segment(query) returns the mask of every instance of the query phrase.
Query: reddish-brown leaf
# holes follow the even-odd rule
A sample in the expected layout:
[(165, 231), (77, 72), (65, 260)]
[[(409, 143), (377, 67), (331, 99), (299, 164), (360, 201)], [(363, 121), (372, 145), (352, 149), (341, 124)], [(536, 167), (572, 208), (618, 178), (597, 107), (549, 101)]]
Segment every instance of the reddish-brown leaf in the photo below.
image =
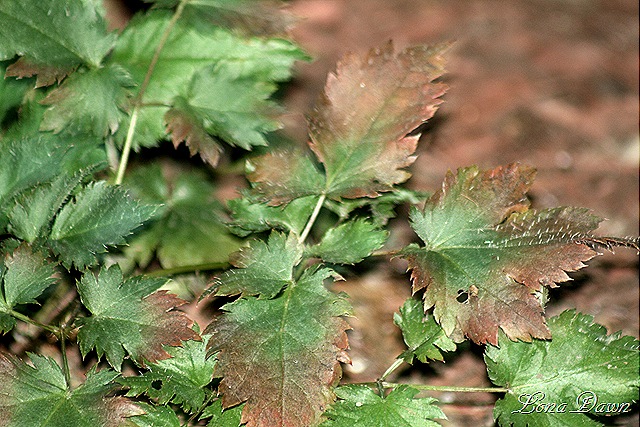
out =
[(37, 75), (36, 82), (36, 87), (42, 87), (51, 85), (56, 82), (60, 83), (64, 78), (70, 74), (77, 68), (77, 63), (67, 67), (63, 66), (58, 66), (43, 64), (37, 64), (29, 61), (22, 57), (14, 63), (7, 67), (5, 75), (7, 77), (28, 78)]
[(421, 248), (413, 244), (403, 250), (402, 256), (408, 260), (412, 275), (414, 292), (425, 288), (425, 308), (435, 306), (434, 314), (447, 334), (460, 341), (465, 334), (475, 342), (497, 344), (498, 329), (502, 329), (511, 339), (529, 341), (533, 338), (551, 338), (543, 316), (543, 304), (539, 294), (544, 286), (555, 287), (557, 283), (570, 279), (566, 272), (584, 268), (584, 262), (597, 254), (584, 242), (601, 220), (586, 209), (565, 207), (540, 211), (529, 210), (525, 195), (532, 182), (535, 170), (515, 164), (481, 172), (475, 167), (460, 169), (456, 175), (448, 173), (442, 188), (426, 204), (423, 212), (412, 211), (412, 226), (426, 245)]
[(441, 102), (439, 98), (446, 90), (445, 84), (432, 82), (444, 73), (444, 53), (449, 45), (408, 48), (399, 53), (394, 52), (393, 44), (389, 43), (382, 48), (372, 50), (365, 55), (348, 54), (338, 65), (336, 72), (328, 76), (325, 90), (309, 120), (311, 147), (325, 167), (327, 179), (325, 192), (331, 197), (376, 197), (380, 191), (389, 191), (393, 185), (408, 180), (409, 173), (401, 169), (413, 163), (418, 136), (406, 135), (432, 116)]
[(168, 110), (164, 117), (167, 131), (170, 134), (174, 147), (178, 147), (180, 143), (185, 142), (192, 156), (199, 152), (202, 159), (213, 166), (216, 166), (219, 160), (222, 149), (216, 140), (211, 136), (206, 131), (195, 117), (182, 110), (173, 108)]
[(328, 292), (321, 282), (332, 273), (325, 269), (311, 272), (307, 271), (298, 282), (288, 287), (281, 295), (274, 299), (242, 298), (223, 307), (226, 312), (208, 326), (205, 334), (212, 334), (209, 344), (209, 354), (217, 353), (216, 375), (224, 377), (218, 389), (223, 395), (223, 407), (230, 407), (246, 401), (241, 419), (249, 427), (294, 427), (316, 425), (325, 409), (335, 398), (332, 390), (341, 377), (340, 361), (348, 362), (346, 330), (348, 326), (340, 316), (346, 314), (349, 308), (345, 300)]

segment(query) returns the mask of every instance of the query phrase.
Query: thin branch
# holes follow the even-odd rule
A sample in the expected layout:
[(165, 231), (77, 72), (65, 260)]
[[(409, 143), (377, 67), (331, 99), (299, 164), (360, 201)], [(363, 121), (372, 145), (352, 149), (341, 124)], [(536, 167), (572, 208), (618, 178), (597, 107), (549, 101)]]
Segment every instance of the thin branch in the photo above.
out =
[(197, 272), (201, 271), (216, 270), (221, 270), (225, 269), (229, 267), (229, 262), (215, 262), (213, 263), (209, 263), (190, 265), (180, 266), (171, 268), (155, 270), (144, 274), (148, 277), (155, 277), (172, 276), (180, 274)]
[(408, 384), (384, 382), (367, 382), (363, 383), (357, 383), (359, 384), (376, 387), (380, 384), (385, 388), (395, 388), (402, 385), (406, 385), (419, 390), (443, 392), (480, 393), (486, 392), (491, 393), (504, 393), (509, 392), (509, 388), (495, 387), (475, 387), (453, 386), (440, 386), (417, 384)]
[(133, 109), (126, 138), (121, 157), (115, 182), (118, 185), (122, 183), (132, 145), (133, 136), (134, 136), (138, 113), (141, 106), (143, 97), (149, 84), (160, 55), (172, 31), (183, 12), (188, 0), (181, 0), (175, 12), (162, 35), (149, 65), (143, 81), (133, 103)]

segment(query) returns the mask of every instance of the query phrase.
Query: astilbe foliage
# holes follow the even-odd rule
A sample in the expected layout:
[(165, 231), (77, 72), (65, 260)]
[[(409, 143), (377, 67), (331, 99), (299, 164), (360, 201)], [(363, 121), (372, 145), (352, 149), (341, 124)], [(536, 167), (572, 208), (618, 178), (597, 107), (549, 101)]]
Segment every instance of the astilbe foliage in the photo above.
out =
[[(386, 383), (387, 377), (401, 364), (442, 360), (467, 338), (484, 346), (488, 376), (503, 394), (493, 412), (499, 425), (599, 425), (598, 416), (625, 412), (638, 393), (638, 340), (607, 332), (590, 317), (571, 310), (545, 320), (546, 288), (556, 287), (601, 250), (623, 245), (638, 249), (638, 240), (593, 235), (601, 219), (584, 208), (567, 207), (533, 210), (527, 198), (536, 170), (518, 163), (484, 170), (474, 166), (447, 173), (440, 190), (426, 194), (398, 187), (409, 178), (422, 124), (434, 115), (448, 86), (438, 80), (443, 75), (449, 43), (397, 50), (391, 42), (363, 53), (349, 53), (339, 62), (308, 118), (309, 138), (306, 145), (280, 143), (246, 159), (248, 186), (225, 205), (216, 199), (218, 188), (208, 168), (227, 161), (228, 146), (247, 150), (268, 145), (282, 109), (272, 95), (292, 74), (292, 63), (309, 58), (285, 33), (292, 20), (274, 1), (157, 0), (149, 10), (137, 13), (121, 34), (109, 33), (100, 3), (93, 0), (0, 0), (0, 125), (0, 328), (5, 335), (0, 360), (0, 426), (318, 426), (432, 426), (445, 417), (436, 400), (418, 393), (423, 386)], [(350, 363), (347, 336), (351, 311), (348, 295), (332, 292), (331, 283), (353, 275), (353, 267), (374, 255), (401, 257), (408, 262), (415, 296), (407, 300), (393, 319), (408, 346), (376, 384), (341, 384), (341, 363)], [(610, 405), (589, 407), (584, 413), (523, 413), (521, 397), (542, 393), (553, 402), (571, 401), (587, 390)], [(126, 166), (132, 149), (147, 153), (165, 140), (203, 158), (207, 169), (150, 156), (150, 164)], [(400, 249), (388, 248), (388, 223), (399, 204), (422, 205), (411, 209), (410, 224), (420, 241)], [(25, 327), (25, 322), (49, 334), (61, 347), (53, 358)], [(206, 286), (197, 271), (220, 270)], [(204, 331), (189, 317), (199, 302), (198, 322), (208, 322)], [(211, 302), (220, 308), (212, 316), (205, 308)]]

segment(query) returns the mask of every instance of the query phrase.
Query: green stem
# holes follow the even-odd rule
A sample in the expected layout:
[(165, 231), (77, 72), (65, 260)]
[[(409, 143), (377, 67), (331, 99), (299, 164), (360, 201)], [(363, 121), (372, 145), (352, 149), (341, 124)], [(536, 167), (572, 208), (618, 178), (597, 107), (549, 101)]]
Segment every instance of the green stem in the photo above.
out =
[[(509, 388), (495, 387), (475, 387), (453, 386), (436, 386), (432, 385), (410, 384), (393, 383), (385, 382), (379, 383), (385, 388), (395, 388), (402, 385), (406, 385), (419, 390), (446, 392), (455, 392), (478, 393), (482, 392), (495, 393), (504, 393), (509, 392)], [(371, 386), (378, 386), (378, 382), (362, 383), (360, 384)]]
[(58, 335), (59, 329), (55, 327), (41, 323), (21, 313), (17, 312), (13, 310), (6, 312), (13, 317), (26, 323), (28, 323), (41, 328), (55, 335)]
[(383, 383), (390, 374), (392, 373), (399, 367), (404, 363), (403, 359), (396, 359), (393, 363), (383, 374), (378, 381), (379, 383)]
[(62, 365), (65, 380), (68, 391), (71, 387), (71, 382), (69, 366), (66, 350), (66, 331), (63, 326), (59, 332), (58, 338), (60, 341), (61, 351)]
[(208, 263), (192, 265), (180, 266), (171, 268), (155, 270), (151, 272), (144, 274), (148, 277), (156, 277), (171, 276), (185, 273), (189, 273), (201, 271), (216, 270), (222, 270), (229, 267), (229, 262), (215, 262), (213, 263)]
[(322, 194), (319, 198), (313, 211), (306, 225), (299, 238), (300, 243), (304, 242), (308, 236), (310, 232), (312, 227), (316, 220), (323, 205), (326, 198), (326, 194)]
[(149, 65), (143, 81), (133, 103), (133, 109), (125, 142), (116, 177), (115, 184), (118, 185), (122, 183), (132, 145), (133, 136), (135, 132), (138, 114), (144, 94), (149, 84), (160, 55), (172, 31), (183, 12), (188, 0), (181, 0), (175, 12), (162, 35)]

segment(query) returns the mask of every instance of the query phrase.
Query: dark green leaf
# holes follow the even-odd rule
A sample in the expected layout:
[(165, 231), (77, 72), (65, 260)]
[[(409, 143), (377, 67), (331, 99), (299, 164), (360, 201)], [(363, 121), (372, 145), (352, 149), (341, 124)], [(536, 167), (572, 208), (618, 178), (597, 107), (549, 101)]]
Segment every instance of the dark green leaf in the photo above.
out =
[(228, 262), (229, 255), (240, 247), (240, 241), (230, 234), (226, 229), (220, 218), (222, 214), (222, 207), (214, 198), (215, 190), (204, 173), (175, 167), (173, 177), (166, 177), (158, 164), (136, 168), (128, 176), (125, 183), (133, 196), (148, 204), (164, 204), (156, 213), (155, 220), (140, 234), (131, 240), (130, 246), (124, 249), (125, 254), (144, 267), (148, 264), (155, 251), (163, 268), (170, 268), (188, 265), (195, 265)]
[(79, 185), (84, 178), (92, 172), (95, 169), (86, 169), (72, 176), (61, 174), (50, 183), (39, 185), (19, 195), (16, 199), (13, 208), (9, 213), (9, 230), (17, 237), (30, 243), (38, 239), (44, 240), (48, 237), (54, 217), (75, 188)]
[(129, 420), (139, 427), (181, 427), (180, 420), (174, 411), (170, 406), (158, 406), (142, 403), (137, 403), (138, 406), (146, 413), (132, 417)]
[(52, 228), (49, 240), (49, 245), (63, 260), (66, 265), (74, 264), (80, 268), (92, 264), (96, 261), (96, 254), (106, 252), (106, 246), (120, 244), (125, 242), (124, 238), (153, 215), (156, 208), (152, 206), (141, 205), (132, 199), (122, 188), (108, 185), (103, 181), (90, 184), (75, 197), (74, 201), (65, 205), (57, 216)]
[(500, 332), (499, 347), (487, 346), (485, 356), (489, 376), (494, 384), (508, 388), (506, 395), (495, 403), (494, 416), (501, 426), (523, 426), (527, 425), (544, 426), (599, 426), (604, 425), (591, 416), (610, 416), (631, 411), (631, 402), (638, 400), (639, 374), (638, 340), (619, 333), (608, 335), (604, 327), (594, 323), (593, 317), (569, 310), (549, 320), (549, 327), (554, 338), (550, 341), (535, 340), (531, 343), (513, 342)]
[(119, 370), (126, 352), (138, 363), (154, 362), (171, 356), (162, 346), (180, 346), (182, 341), (200, 338), (190, 327), (193, 322), (183, 313), (172, 310), (185, 302), (163, 291), (155, 292), (167, 279), (157, 278), (134, 277), (124, 281), (119, 266), (101, 270), (97, 277), (91, 272), (86, 273), (77, 285), (82, 302), (92, 316), (78, 319), (77, 324), (81, 326), (78, 335), (78, 340), (83, 357), (95, 347), (99, 357), (105, 354), (110, 365)]
[(254, 76), (241, 77), (228, 65), (218, 65), (196, 72), (184, 98), (176, 99), (174, 108), (165, 115), (168, 130), (171, 134), (175, 146), (185, 140), (192, 155), (199, 152), (204, 160), (215, 166), (221, 149), (216, 141), (206, 134), (211, 134), (233, 146), (249, 149), (253, 146), (267, 145), (264, 133), (278, 129), (282, 125), (274, 118), (279, 109), (269, 98), (277, 87), (273, 82), (258, 80)]
[(90, 0), (42, 0), (36, 1), (24, 0), (0, 1), (0, 37), (3, 41), (0, 51), (0, 60), (13, 58), (16, 54), (22, 57), (6, 71), (9, 76), (28, 77), (38, 73), (37, 86), (51, 85), (56, 80), (60, 80), (82, 63), (96, 69), (115, 41), (115, 34), (107, 34), (102, 7), (98, 2)]
[(370, 255), (376, 250), (383, 246), (388, 236), (388, 232), (378, 228), (368, 221), (363, 219), (358, 219), (346, 222), (334, 228), (330, 228), (323, 237), (320, 243), (310, 248), (309, 253), (314, 256), (318, 256), (328, 263), (349, 264), (354, 264), (359, 262)]
[(241, 416), (244, 405), (240, 405), (227, 409), (222, 409), (222, 400), (216, 400), (204, 410), (201, 419), (211, 418), (206, 425), (209, 427), (239, 427), (241, 424)]
[(424, 363), (429, 359), (443, 361), (442, 351), (452, 352), (456, 350), (456, 345), (451, 339), (447, 337), (443, 330), (435, 321), (432, 315), (425, 315), (423, 305), (421, 302), (413, 298), (408, 298), (398, 312), (394, 314), (394, 322), (402, 331), (404, 341), (408, 348), (400, 357), (406, 362), (411, 364), (415, 358)]
[(44, 426), (57, 427), (94, 427), (98, 426), (113, 427), (132, 425), (126, 418), (141, 413), (140, 409), (127, 399), (122, 397), (110, 397), (109, 393), (114, 389), (112, 382), (118, 373), (107, 370), (89, 372), (85, 383), (73, 390), (68, 389), (62, 370), (53, 359), (33, 354), (28, 355), (33, 366), (27, 364), (11, 355), (0, 353), (0, 419), (3, 427), (40, 427)]
[[(247, 78), (265, 83), (286, 80), (291, 76), (290, 68), (294, 60), (306, 58), (294, 44), (282, 39), (246, 39), (220, 28), (190, 25), (188, 21), (178, 20), (161, 52), (142, 100), (147, 106), (141, 109), (138, 120), (136, 145), (154, 146), (157, 140), (165, 136), (164, 117), (177, 96), (187, 95), (195, 75), (202, 72), (203, 82), (209, 80), (205, 73), (218, 73), (212, 66), (226, 67), (226, 75), (241, 80)], [(138, 84), (142, 83), (160, 39), (158, 35), (163, 33), (172, 15), (166, 11), (155, 11), (134, 18), (119, 38), (112, 56), (113, 61), (122, 65), (128, 70)]]
[(336, 389), (336, 394), (340, 399), (323, 414), (329, 419), (320, 426), (325, 427), (362, 427), (383, 426), (406, 427), (435, 427), (440, 425), (434, 419), (446, 419), (444, 413), (434, 404), (436, 400), (432, 398), (413, 398), (419, 391), (408, 386), (399, 386), (390, 392), (387, 396), (383, 398), (373, 392), (372, 388), (362, 385), (346, 385)]
[(257, 200), (250, 193), (244, 192), (242, 198), (230, 200), (227, 205), (231, 211), (230, 215), (232, 219), (227, 225), (232, 232), (240, 236), (246, 236), (252, 233), (261, 232), (276, 228), (286, 232), (290, 232), (296, 235), (300, 235), (309, 219), (317, 202), (317, 197), (313, 196), (304, 197), (293, 200), (285, 206), (279, 207), (270, 206)]
[(268, 242), (256, 240), (251, 241), (248, 248), (242, 248), (231, 261), (237, 268), (226, 272), (217, 278), (211, 288), (204, 292), (203, 297), (214, 291), (217, 295), (258, 295), (262, 298), (271, 298), (280, 292), (282, 288), (293, 283), (293, 268), (300, 262), (302, 255), (302, 250), (294, 234), (287, 237), (283, 234), (273, 232), (270, 236)]
[(211, 382), (215, 363), (215, 358), (206, 359), (206, 345), (209, 337), (205, 336), (202, 341), (185, 341), (181, 347), (168, 347), (167, 352), (172, 356), (167, 359), (147, 364), (148, 371), (138, 376), (123, 377), (117, 381), (128, 388), (127, 396), (138, 396), (145, 393), (150, 397), (157, 400), (159, 405), (166, 405), (170, 402), (180, 405), (187, 412), (197, 411), (205, 401), (205, 387)]
[(11, 309), (19, 304), (27, 304), (35, 302), (35, 298), (41, 295), (49, 286), (55, 282), (53, 275), (55, 271), (54, 266), (44, 259), (43, 255), (33, 252), (29, 245), (24, 243), (10, 254), (5, 256), (4, 265), (4, 272), (2, 280), (2, 294), (3, 298), (0, 302), (0, 310), (5, 309)]
[(124, 110), (129, 89), (133, 84), (131, 78), (123, 68), (117, 65), (111, 65), (106, 67), (89, 70), (80, 70), (69, 77), (58, 87), (50, 91), (42, 103), (49, 106), (45, 112), (41, 126), (41, 130), (50, 130), (56, 133), (64, 131), (70, 135), (83, 134), (90, 134), (102, 138), (116, 131), (125, 116)]
[(204, 332), (212, 334), (209, 346), (209, 353), (217, 355), (216, 375), (224, 377), (218, 389), (223, 393), (223, 407), (228, 408), (246, 401), (243, 411), (242, 420), (250, 425), (316, 425), (327, 404), (333, 400), (333, 388), (341, 376), (339, 361), (349, 361), (344, 352), (347, 346), (346, 322), (339, 317), (348, 313), (349, 307), (343, 297), (334, 295), (324, 287), (323, 280), (334, 274), (329, 269), (306, 270), (297, 283), (290, 285), (275, 299), (242, 298), (222, 307), (225, 313), (214, 320)]

